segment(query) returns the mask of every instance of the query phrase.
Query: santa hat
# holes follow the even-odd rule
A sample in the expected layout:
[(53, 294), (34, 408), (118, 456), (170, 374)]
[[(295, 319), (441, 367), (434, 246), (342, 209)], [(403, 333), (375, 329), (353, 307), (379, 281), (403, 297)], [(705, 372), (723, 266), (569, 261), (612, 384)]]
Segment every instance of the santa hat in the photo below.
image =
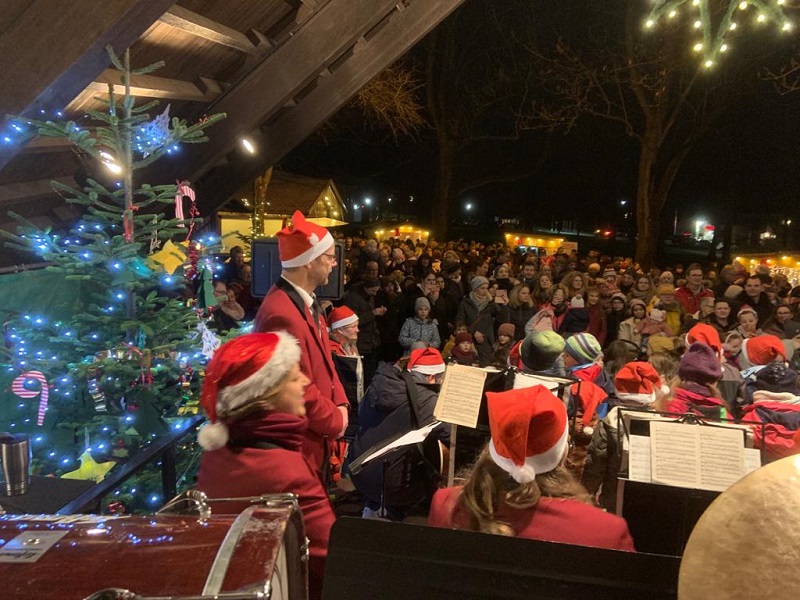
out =
[(582, 422), (584, 426), (582, 430), (585, 435), (590, 436), (594, 433), (594, 429), (591, 425), (593, 418), (598, 406), (608, 398), (607, 392), (591, 381), (583, 381), (571, 385), (570, 392), (579, 399), (583, 408)]
[(301, 352), (297, 339), (285, 332), (278, 332), (245, 334), (222, 345), (215, 353), (207, 367), (201, 394), (200, 403), (207, 415), (210, 423), (198, 431), (198, 443), (206, 450), (215, 450), (226, 446), (229, 435), (228, 428), (223, 421), (230, 412), (253, 400), (261, 398), (264, 394), (277, 386), (299, 360)]
[(561, 463), (568, 446), (568, 421), (564, 404), (545, 387), (539, 385), (500, 393), (486, 392), (491, 437), (489, 451), (491, 459), (517, 482), (523, 484), (533, 481), (537, 475), (551, 471)]
[(330, 323), (329, 328), (331, 330), (335, 330), (358, 322), (358, 317), (348, 306), (344, 305), (332, 310), (328, 319)]
[(280, 260), (283, 268), (299, 267), (307, 264), (321, 255), (333, 245), (333, 239), (328, 230), (314, 223), (307, 221), (300, 211), (295, 211), (292, 220), (292, 225), (280, 230), (277, 234)]
[(433, 375), (441, 373), (445, 371), (445, 365), (442, 357), (438, 350), (429, 347), (412, 350), (407, 366), (408, 370), (427, 375)]
[(780, 339), (773, 335), (763, 334), (754, 337), (745, 339), (742, 345), (742, 351), (747, 358), (751, 365), (766, 365), (777, 360), (786, 361), (786, 351), (784, 346)]
[(662, 384), (659, 374), (649, 362), (634, 361), (626, 364), (620, 369), (614, 379), (616, 394), (619, 399), (628, 402), (633, 402), (650, 407), (655, 401), (658, 390), (665, 394), (669, 392), (668, 386)]
[(703, 323), (698, 323), (689, 330), (686, 336), (686, 343), (688, 347), (695, 342), (706, 344), (717, 352), (721, 354), (722, 350), (722, 344), (717, 330), (710, 325)]

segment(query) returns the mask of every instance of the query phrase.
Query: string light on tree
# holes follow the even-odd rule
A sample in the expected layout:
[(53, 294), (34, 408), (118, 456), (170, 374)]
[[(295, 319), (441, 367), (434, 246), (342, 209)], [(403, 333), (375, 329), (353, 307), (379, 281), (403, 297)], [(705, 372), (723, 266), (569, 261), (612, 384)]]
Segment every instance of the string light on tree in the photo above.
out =
[(698, 36), (691, 44), (692, 50), (700, 56), (704, 66), (708, 68), (713, 67), (720, 53), (725, 53), (731, 48), (726, 37), (739, 29), (739, 22), (751, 21), (758, 27), (772, 22), (784, 33), (792, 32), (795, 28), (784, 9), (786, 5), (785, 0), (773, 0), (768, 2), (763, 0), (653, 0), (653, 4), (644, 24), (645, 29), (653, 30), (661, 20), (674, 23), (684, 15)]

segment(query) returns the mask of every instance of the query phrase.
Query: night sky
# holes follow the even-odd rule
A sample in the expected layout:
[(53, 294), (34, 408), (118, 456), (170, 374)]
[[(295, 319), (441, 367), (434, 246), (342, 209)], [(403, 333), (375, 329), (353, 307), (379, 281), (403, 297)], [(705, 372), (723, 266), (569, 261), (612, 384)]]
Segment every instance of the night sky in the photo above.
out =
[[(757, 94), (736, 102), (712, 130), (690, 153), (674, 184), (665, 214), (670, 224), (677, 209), (683, 228), (697, 217), (716, 220), (720, 214), (733, 208), (737, 214), (755, 213), (791, 216), (800, 225), (796, 199), (800, 185), (800, 119), (800, 91), (781, 96), (765, 83)], [(458, 200), (458, 216), (467, 200), (477, 204), (485, 217), (519, 215), (530, 226), (548, 226), (552, 220), (584, 217), (584, 228), (620, 222), (620, 199), (634, 200), (638, 147), (617, 124), (585, 116), (569, 134), (554, 133), (541, 172), (513, 183), (490, 185), (468, 193)], [(344, 133), (326, 136), (325, 142), (318, 136), (312, 136), (282, 162), (282, 168), (307, 174), (331, 177), (351, 196), (414, 196), (417, 203), (412, 211), (424, 222), (436, 179), (436, 144), (432, 130), (422, 131), (417, 138), (388, 142), (377, 135)], [(487, 156), (486, 160), (517, 160), (521, 156), (536, 159), (547, 135), (539, 133), (527, 137), (525, 142), (505, 147), (504, 154)], [(417, 64), (423, 64), (431, 46), (425, 40), (408, 55)], [(481, 8), (478, 0), (459, 9), (477, 11)], [(766, 34), (768, 39), (780, 44), (779, 36)], [(550, 7), (549, 3), (537, 2), (537, 6)], [(792, 49), (785, 41), (782, 49)], [(524, 0), (511, 0), (526, 6)]]

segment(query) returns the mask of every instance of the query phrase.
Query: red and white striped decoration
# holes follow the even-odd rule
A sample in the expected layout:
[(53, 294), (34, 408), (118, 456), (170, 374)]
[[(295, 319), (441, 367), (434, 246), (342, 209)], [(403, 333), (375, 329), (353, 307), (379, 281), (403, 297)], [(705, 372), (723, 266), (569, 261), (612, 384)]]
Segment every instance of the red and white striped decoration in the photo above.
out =
[[(27, 399), (41, 394), (38, 412), (37, 425), (40, 426), (43, 424), (49, 396), (49, 387), (45, 375), (39, 371), (28, 371), (15, 378), (12, 383), (12, 392), (19, 397)], [(41, 385), (40, 391), (26, 389), (24, 385), (27, 379), (33, 379), (39, 381)]]
[[(196, 200), (195, 192), (187, 181), (177, 182), (178, 186), (175, 198), (176, 208), (175, 215), (176, 219), (185, 220), (183, 205), (183, 196), (188, 196), (193, 204)], [(179, 227), (185, 227), (183, 223), (176, 225)]]

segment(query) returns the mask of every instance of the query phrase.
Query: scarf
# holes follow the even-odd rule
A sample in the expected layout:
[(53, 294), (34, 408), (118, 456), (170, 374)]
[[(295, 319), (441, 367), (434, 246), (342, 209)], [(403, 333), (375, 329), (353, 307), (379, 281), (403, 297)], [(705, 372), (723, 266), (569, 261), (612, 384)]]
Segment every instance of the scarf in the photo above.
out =
[(241, 445), (246, 446), (248, 442), (257, 441), (264, 441), (271, 442), (289, 450), (300, 452), (308, 422), (306, 418), (285, 413), (271, 412), (258, 412), (247, 416), (232, 423), (228, 423), (229, 433), (229, 444), (233, 446)]
[(478, 298), (475, 291), (470, 291), (469, 297), (475, 305), (479, 312), (483, 311), (489, 303), (489, 297), (487, 296), (482, 299)]

